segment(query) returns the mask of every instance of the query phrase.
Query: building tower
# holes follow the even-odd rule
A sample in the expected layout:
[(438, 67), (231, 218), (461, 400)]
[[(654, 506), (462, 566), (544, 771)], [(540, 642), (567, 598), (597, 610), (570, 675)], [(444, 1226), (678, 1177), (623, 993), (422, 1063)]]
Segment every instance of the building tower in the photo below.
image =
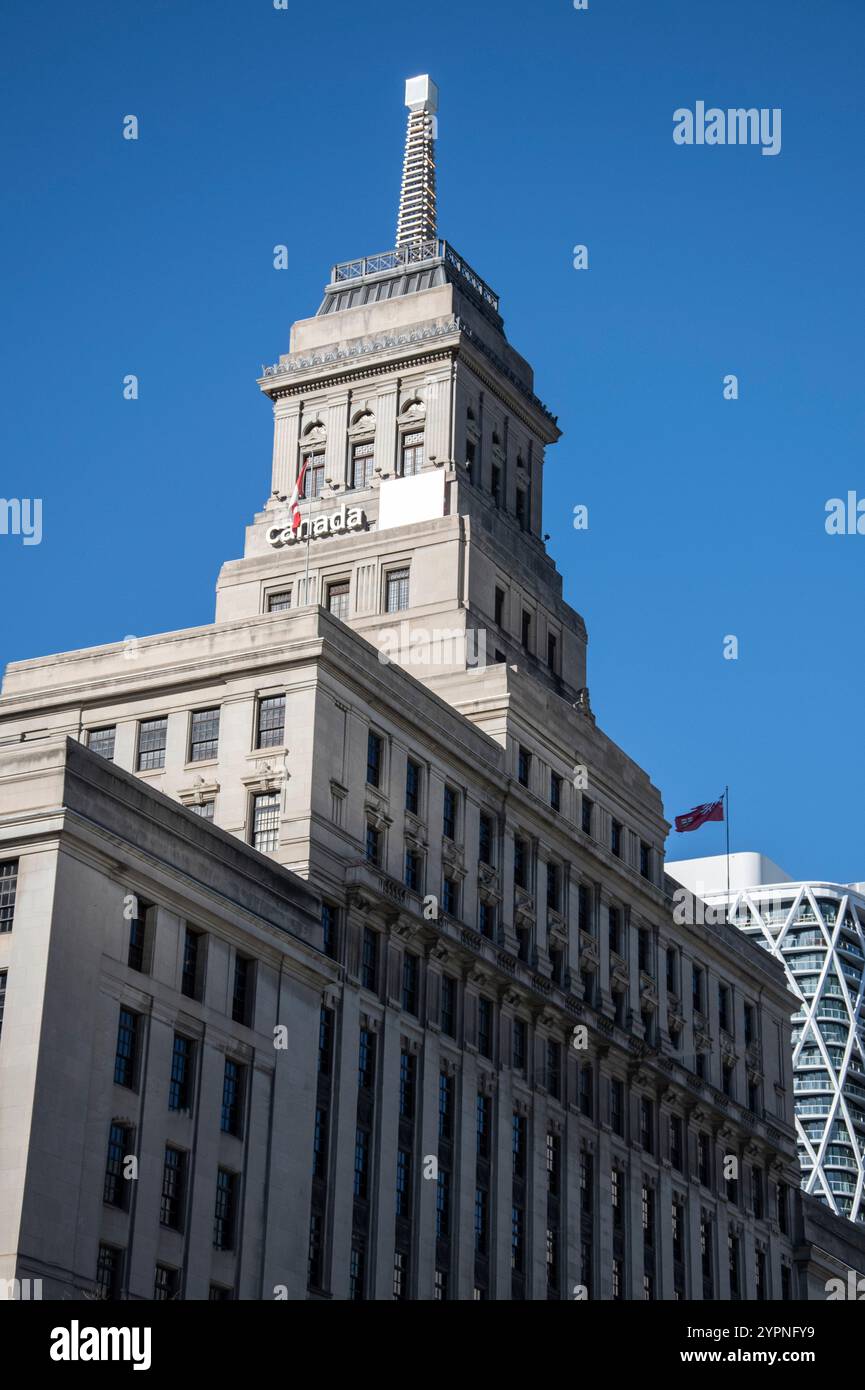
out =
[(731, 855), (732, 886), (729, 897), (725, 890), (726, 856), (668, 863), (668, 873), (708, 903), (723, 906), (740, 929), (784, 963), (789, 986), (799, 1005), (792, 1015), (792, 1034), (796, 1125), (803, 1189), (826, 1203), (833, 1212), (865, 1224), (865, 934), (865, 888), (864, 884), (841, 885), (815, 881), (794, 883), (785, 872), (757, 853)]
[[(556, 419), (535, 393), (531, 366), (508, 341), (498, 296), (449, 243), (436, 237), (429, 183), (434, 86), (410, 84), (410, 144), (419, 123), (427, 192), (405, 211), (396, 248), (334, 266), (317, 313), (293, 324), (287, 352), (258, 381), (275, 417), (270, 495), (247, 529), (243, 555), (221, 567), (213, 624), (139, 639), (131, 662), (123, 642), (8, 666), (0, 702), (0, 977), (7, 990), (0, 1050), (0, 1115), (18, 1127), (8, 1150), (31, 1156), (14, 1176), (15, 1220), (0, 1228), (6, 1270), (45, 1270), (69, 1293), (119, 1282), (130, 1298), (153, 1298), (157, 1279), (179, 1297), (352, 1299), (494, 1300), (635, 1299), (790, 1298), (804, 1281), (791, 1094), (788, 998), (781, 965), (732, 927), (681, 929), (673, 920), (663, 849), (669, 826), (652, 780), (598, 725), (586, 689), (586, 629), (545, 546), (542, 516), (545, 451), (560, 438)], [(117, 1202), (116, 1161), (145, 1135), (134, 1212)], [(77, 1147), (58, 1156), (52, 1100), (59, 1096)], [(100, 877), (99, 894), (77, 871), (83, 841)], [(305, 484), (296, 531), (288, 502), (302, 469)], [(59, 1065), (70, 1041), (94, 1065)], [(59, 1180), (75, 1223), (49, 1205)], [(130, 891), (139, 899), (139, 918), (121, 915)], [(720, 997), (730, 1041), (718, 1048)]]
[(409, 110), (396, 237), (397, 249), (436, 239), (436, 192), (435, 141), (437, 137), (437, 123), (438, 89), (428, 76), (419, 76), (406, 81), (405, 103)]

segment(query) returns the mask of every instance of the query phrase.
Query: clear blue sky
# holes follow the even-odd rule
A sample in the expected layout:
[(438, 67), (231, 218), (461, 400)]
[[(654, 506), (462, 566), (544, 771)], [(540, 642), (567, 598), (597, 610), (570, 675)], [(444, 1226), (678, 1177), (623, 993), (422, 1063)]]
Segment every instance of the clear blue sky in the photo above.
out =
[[(601, 724), (661, 786), (669, 818), (731, 785), (734, 849), (763, 849), (795, 875), (865, 880), (862, 616), (865, 537), (828, 538), (823, 527), (826, 499), (865, 489), (863, 462), (863, 196), (865, 4), (856, 0), (598, 0), (578, 14), (569, 0), (332, 3), (274, 10), (271, 0), (56, 0), (6, 7), (0, 23), (3, 182), (2, 495), (44, 499), (44, 541), (37, 548), (0, 536), (1, 661), (209, 622), (219, 563), (242, 552), (243, 528), (269, 492), (271, 416), (254, 383), (260, 367), (286, 349), (290, 322), (315, 310), (332, 262), (392, 246), (404, 127), (402, 79), (428, 70), (440, 85), (439, 228), (501, 294), (509, 338), (535, 365), (537, 389), (566, 432), (548, 458), (545, 521), (569, 599), (590, 627), (590, 691)], [(672, 111), (700, 100), (720, 106), (782, 107), (783, 149), (774, 159), (752, 148), (674, 146)], [(712, 826), (669, 842), (670, 857), (721, 851), (724, 827)], [(590, 506), (590, 531), (577, 534), (570, 522), (575, 504)], [(573, 244), (589, 245), (590, 270), (572, 269)], [(741, 399), (723, 401), (722, 377), (739, 375)], [(140, 376), (140, 400), (121, 399), (125, 374)], [(290, 269), (272, 269), (272, 246), (289, 245)], [(121, 119), (140, 118), (138, 143), (121, 139)], [(722, 660), (724, 635), (739, 637), (739, 661)]]

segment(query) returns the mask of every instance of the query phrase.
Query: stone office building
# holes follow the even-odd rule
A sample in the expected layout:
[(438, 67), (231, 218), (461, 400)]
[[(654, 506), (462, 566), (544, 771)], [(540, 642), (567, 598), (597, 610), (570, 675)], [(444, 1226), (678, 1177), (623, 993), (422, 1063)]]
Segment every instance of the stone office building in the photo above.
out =
[[(90, 970), (106, 977), (97, 1009), (75, 1017), (61, 1007), (24, 1038), (22, 1014), (42, 1001), (36, 938), (25, 917), (0, 943), (9, 1024), (0, 1041), (0, 1099), (18, 1067), (36, 1069), (49, 1032), (79, 1031), (96, 1098), (84, 1115), (80, 1090), (67, 1098), (82, 1133), (78, 1223), (61, 1240), (34, 1220), (20, 1224), (19, 1268), (67, 1267), (110, 1289), (99, 1269), (107, 1247), (131, 1297), (165, 1296), (166, 1283), (179, 1298), (226, 1294), (346, 1299), (706, 1299), (795, 1297), (803, 1293), (787, 995), (781, 966), (732, 927), (676, 927), (662, 858), (667, 826), (658, 789), (598, 727), (587, 692), (585, 623), (563, 600), (561, 578), (545, 549), (541, 517), (545, 453), (560, 431), (534, 390), (531, 367), (506, 341), (498, 298), (434, 228), (434, 85), (418, 78), (408, 85), (409, 135), (397, 250), (335, 266), (317, 314), (294, 325), (289, 351), (259, 379), (275, 415), (272, 494), (247, 531), (244, 556), (222, 567), (214, 624), (8, 666), (0, 702), (0, 734), (17, 771), (2, 780), (0, 871), (49, 931), (33, 841), (18, 835), (20, 802), (39, 781), (26, 759), (61, 767), (72, 739), (116, 765), (116, 793), (146, 821), (179, 801), (168, 895), (137, 860), (138, 888), (157, 911), (158, 970), (129, 977), (117, 915), (116, 848), (105, 846), (111, 883), (90, 948)], [(112, 1091), (111, 1006), (149, 1016), (154, 1059), (134, 1103)], [(128, 1213), (102, 1199), (118, 1149), (115, 1124), (137, 1125), (137, 1104), (148, 1113), (149, 1176)], [(166, 1077), (172, 1033), (202, 1034), (211, 1048), (187, 1119), (172, 1118)], [(243, 1149), (215, 1124), (220, 1065), (237, 1056), (255, 1090)], [(210, 889), (215, 978), (190, 1018), (182, 983), (187, 925), (198, 933)], [(247, 1223), (253, 1250), (231, 1266), (207, 1223), (222, 1171), (236, 1175), (233, 1211)], [(43, 1142), (26, 1170), (20, 1147), (1, 1181), (18, 1204), (50, 1159), (51, 1123), (41, 1114)], [(255, 1020), (237, 1023), (229, 1007), (236, 953), (256, 963)], [(181, 1152), (185, 1196), (171, 1208), (173, 1174), (157, 1162), (164, 1142)], [(293, 1061), (283, 1074), (267, 1034), (286, 1023)], [(289, 495), (302, 475), (301, 530), (292, 529)], [(310, 951), (309, 888), (320, 900), (314, 951)], [(287, 980), (288, 1005), (273, 1002), (277, 979)], [(237, 891), (261, 879), (249, 902)]]

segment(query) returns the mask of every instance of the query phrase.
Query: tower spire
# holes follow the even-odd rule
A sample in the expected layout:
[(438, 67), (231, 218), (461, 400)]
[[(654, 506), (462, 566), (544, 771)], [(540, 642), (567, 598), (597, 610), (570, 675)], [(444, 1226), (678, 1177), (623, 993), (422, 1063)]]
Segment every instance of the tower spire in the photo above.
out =
[(407, 79), (404, 103), (409, 109), (396, 241), (397, 248), (419, 241), (434, 239), (436, 235), (435, 147), (437, 131), (438, 88), (428, 75)]

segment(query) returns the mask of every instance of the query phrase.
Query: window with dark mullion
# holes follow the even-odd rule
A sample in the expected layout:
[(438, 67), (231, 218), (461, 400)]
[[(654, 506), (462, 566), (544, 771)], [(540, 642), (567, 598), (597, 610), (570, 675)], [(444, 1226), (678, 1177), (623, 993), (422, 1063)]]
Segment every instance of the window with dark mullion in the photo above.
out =
[(186, 1181), (186, 1153), (171, 1146), (166, 1146), (164, 1156), (163, 1174), (160, 1209), (160, 1221), (162, 1225), (178, 1231), (182, 1230), (183, 1222)]
[(114, 759), (116, 726), (108, 726), (103, 728), (90, 730), (88, 734), (88, 747), (94, 752), (110, 761)]
[(139, 1017), (126, 1008), (120, 1008), (114, 1074), (114, 1083), (129, 1089), (135, 1089), (137, 1082), (137, 1071), (139, 1040)]
[(0, 863), (0, 933), (11, 932), (13, 923), (17, 892), (18, 870), (18, 860), (12, 860)]
[(169, 1092), (169, 1109), (173, 1111), (186, 1111), (191, 1109), (192, 1077), (192, 1069), (194, 1042), (181, 1034), (174, 1033)]
[(414, 431), (403, 434), (401, 441), (400, 462), (399, 468), (400, 476), (407, 477), (415, 475), (421, 472), (423, 465), (424, 431)]
[(6, 996), (8, 971), (2, 970), (0, 973), (0, 1034), (2, 1034), (2, 1027)]
[(237, 1175), (224, 1169), (219, 1168), (218, 1172), (214, 1213), (214, 1232), (213, 1243), (216, 1250), (231, 1251), (234, 1247), (234, 1235)]
[(256, 748), (261, 748), (282, 746), (284, 739), (285, 713), (285, 695), (260, 698), (258, 706)]
[(220, 709), (192, 711), (191, 723), (189, 761), (194, 762), (215, 759), (218, 755)]
[(374, 441), (362, 441), (354, 444), (352, 450), (352, 486), (356, 489), (362, 489), (370, 486), (373, 479), (375, 463), (375, 448)]
[(232, 1005), (232, 1020), (249, 1027), (251, 1017), (252, 987), (254, 964), (252, 960), (237, 953), (235, 959)]
[(420, 799), (421, 771), (420, 765), (409, 758), (407, 762), (406, 783), (406, 810), (415, 815), (419, 815)]
[(157, 720), (142, 721), (139, 727), (138, 771), (164, 769), (167, 740), (167, 718), (155, 719)]
[(390, 613), (404, 610), (409, 608), (409, 583), (410, 575), (409, 568), (405, 567), (388, 573), (386, 577), (386, 612)]
[(367, 769), (366, 778), (367, 784), (376, 788), (380, 786), (382, 771), (383, 749), (383, 741), (381, 737), (370, 730), (368, 736), (367, 759)]
[(226, 1058), (224, 1066), (223, 1092), (221, 1110), (221, 1132), (240, 1138), (242, 1133), (243, 1084), (245, 1068), (230, 1058)]
[(132, 1144), (132, 1128), (121, 1123), (113, 1122), (110, 1127), (103, 1192), (104, 1203), (125, 1211), (128, 1204), (129, 1184), (124, 1177), (124, 1159), (131, 1154)]

